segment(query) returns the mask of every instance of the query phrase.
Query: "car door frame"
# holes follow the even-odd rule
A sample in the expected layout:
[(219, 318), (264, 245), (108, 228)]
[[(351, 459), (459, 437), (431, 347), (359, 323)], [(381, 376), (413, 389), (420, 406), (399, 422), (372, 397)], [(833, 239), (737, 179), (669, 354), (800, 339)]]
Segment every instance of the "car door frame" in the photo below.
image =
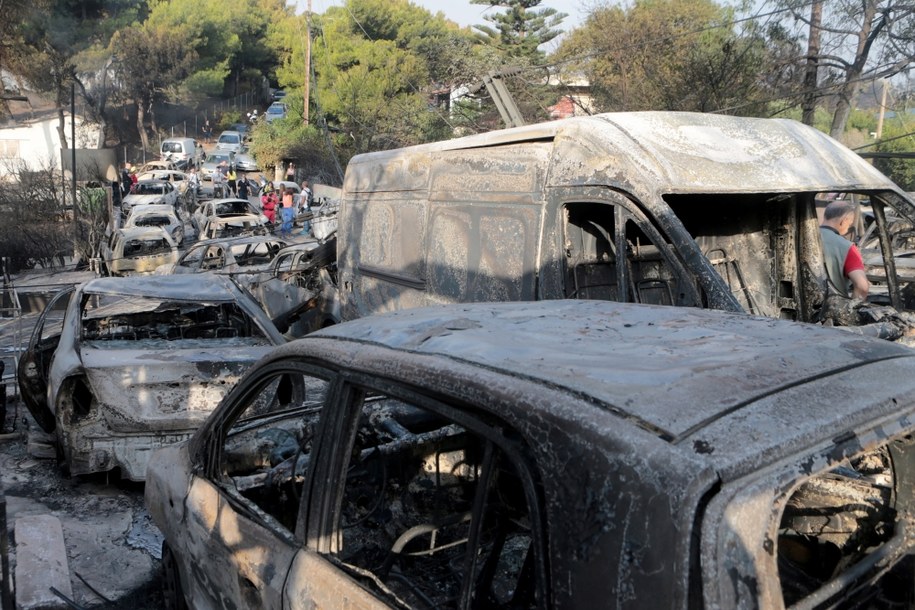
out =
[[(223, 401), (220, 408), (213, 417), (209, 418), (191, 442), (190, 452), (193, 474), (185, 504), (194, 502), (193, 494), (215, 495), (217, 500), (216, 520), (220, 519), (227, 508), (233, 512), (235, 521), (248, 529), (266, 531), (275, 538), (275, 543), (287, 545), (290, 557), (285, 567), (286, 572), (303, 550), (304, 533), (297, 530), (290, 532), (252, 502), (231, 491), (221, 472), (222, 456), (227, 431), (246, 407), (253, 394), (261, 390), (266, 380), (284, 372), (307, 375), (327, 380), (327, 387), (324, 405), (317, 421), (311, 454), (318, 457), (322, 441), (326, 436), (323, 432), (325, 419), (336, 411), (326, 407), (334, 403), (339, 382), (333, 370), (293, 357), (266, 363), (242, 379)], [(223, 592), (210, 590), (207, 586), (208, 575), (197, 565), (192, 563), (183, 570), (195, 580), (192, 586), (202, 586), (212, 597), (224, 605), (232, 601), (220, 596)], [(308, 509), (313, 483), (314, 460), (311, 460), (306, 472), (301, 494), (297, 523), (302, 522), (301, 513)], [(274, 575), (274, 581), (284, 582), (286, 573)], [(187, 556), (186, 549), (178, 549), (177, 557)], [(278, 599), (284, 595), (282, 585), (276, 593)]]
[[(69, 309), (71, 299), (76, 291), (76, 286), (69, 286), (54, 294), (37, 320), (29, 340), (28, 348), (22, 355), (17, 366), (17, 377), (23, 400), (36, 422), (48, 433), (54, 432), (56, 425), (56, 417), (49, 407), (48, 398), (48, 390), (49, 374), (54, 355), (59, 345), (61, 332), (43, 340), (42, 335), (50, 313), (57, 308), (58, 303), (66, 296), (67, 301), (64, 312)], [(38, 374), (38, 380), (30, 380), (27, 374), (29, 365), (35, 366)]]

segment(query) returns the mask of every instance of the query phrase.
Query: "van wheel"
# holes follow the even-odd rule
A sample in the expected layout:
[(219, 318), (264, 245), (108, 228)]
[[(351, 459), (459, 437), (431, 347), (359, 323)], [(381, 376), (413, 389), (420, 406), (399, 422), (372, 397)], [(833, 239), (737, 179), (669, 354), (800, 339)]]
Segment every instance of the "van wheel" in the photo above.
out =
[(163, 587), (163, 595), (164, 607), (168, 610), (187, 610), (188, 607), (181, 584), (177, 562), (167, 542), (163, 542), (162, 549)]

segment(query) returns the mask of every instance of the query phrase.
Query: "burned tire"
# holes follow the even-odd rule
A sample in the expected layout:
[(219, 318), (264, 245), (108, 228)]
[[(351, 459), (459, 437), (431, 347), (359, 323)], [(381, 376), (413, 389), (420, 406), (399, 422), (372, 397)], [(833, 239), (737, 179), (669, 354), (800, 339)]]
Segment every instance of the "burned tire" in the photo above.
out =
[(187, 610), (188, 606), (184, 594), (177, 562), (167, 542), (163, 542), (162, 549), (162, 564), (163, 574), (162, 587), (164, 606), (165, 610)]

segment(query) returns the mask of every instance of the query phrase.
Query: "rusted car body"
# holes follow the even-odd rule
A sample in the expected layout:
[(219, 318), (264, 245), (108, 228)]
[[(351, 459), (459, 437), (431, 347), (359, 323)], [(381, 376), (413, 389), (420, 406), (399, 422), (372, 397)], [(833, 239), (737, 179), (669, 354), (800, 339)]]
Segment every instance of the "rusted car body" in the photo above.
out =
[(905, 310), (911, 288), (897, 277), (886, 215), (915, 222), (915, 208), (909, 196), (855, 153), (817, 130), (793, 121), (672, 112), (644, 112), (579, 117), (430, 144), (355, 156), (349, 163), (344, 182), (338, 246), (339, 277), (344, 319), (433, 303), (580, 298), (712, 308), (811, 322), (829, 320), (848, 305), (827, 293), (815, 205), (817, 197), (863, 195), (872, 203), (885, 270), (885, 287), (876, 303)]
[(272, 236), (242, 236), (211, 240), (196, 243), (183, 254), (176, 263), (156, 268), (156, 275), (162, 275), (196, 273), (209, 271), (222, 273), (255, 272), (267, 269), (279, 251), (289, 245), (285, 240)]
[(818, 326), (722, 312), (590, 301), (560, 300), (524, 303), (484, 303), (415, 309), (343, 323), (283, 346), (253, 367), (190, 441), (158, 451), (151, 460), (145, 490), (148, 509), (167, 539), (163, 551), (167, 602), (185, 598), (191, 607), (348, 608), (415, 607), (460, 608), (775, 608), (791, 606), (885, 607), (892, 596), (912, 602), (913, 486), (915, 471), (915, 352), (901, 345)]
[(52, 301), (39, 319), (17, 373), (23, 398), (34, 418), (48, 432), (56, 432), (64, 467), (73, 475), (120, 469), (123, 477), (142, 481), (151, 450), (189, 437), (251, 364), (284, 340), (257, 305), (226, 279), (203, 273), (196, 276), (166, 277), (100, 278), (61, 293), (59, 299), (69, 299), (61, 327), (46, 333), (49, 314), (60, 304)]
[(123, 224), (123, 229), (129, 229), (141, 227), (161, 227), (172, 236), (173, 241), (180, 247), (185, 241), (185, 223), (188, 218), (183, 208), (177, 208), (173, 206), (160, 204), (145, 204), (132, 207), (130, 212)]
[(100, 248), (103, 268), (107, 275), (118, 276), (152, 274), (160, 266), (176, 262), (180, 255), (178, 244), (170, 233), (161, 226), (116, 229), (102, 243)]
[(326, 241), (310, 239), (302, 243), (289, 245), (277, 253), (266, 269), (242, 269), (232, 275), (233, 281), (244, 289), (256, 300), (287, 339), (299, 338), (312, 331), (340, 322), (340, 304), (337, 296), (335, 276), (336, 240), (332, 238)]
[(233, 231), (242, 232), (266, 231), (267, 219), (249, 200), (234, 198), (226, 198), (202, 202), (193, 215), (193, 221), (197, 228), (202, 239), (212, 239), (230, 236)]
[(161, 204), (174, 206), (178, 205), (179, 191), (171, 181), (161, 180), (147, 180), (139, 181), (131, 187), (130, 193), (123, 198), (121, 205), (122, 216), (126, 218), (133, 206), (147, 204)]

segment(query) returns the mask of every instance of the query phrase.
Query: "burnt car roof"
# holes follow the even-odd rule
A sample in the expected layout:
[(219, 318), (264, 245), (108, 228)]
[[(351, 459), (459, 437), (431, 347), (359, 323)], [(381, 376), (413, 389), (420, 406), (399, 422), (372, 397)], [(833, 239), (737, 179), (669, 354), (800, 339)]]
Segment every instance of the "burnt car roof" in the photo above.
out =
[[(348, 344), (363, 357), (368, 346), (382, 347), (381, 360), (396, 361), (400, 352), (416, 366), (427, 367), (434, 377), (438, 358), (461, 362), (473, 370), (494, 372), (522, 380), (528, 396), (536, 395), (536, 386), (563, 390), (674, 445), (684, 444), (698, 453), (715, 454), (723, 469), (748, 459), (760, 461), (765, 448), (782, 443), (789, 452), (793, 437), (798, 443), (841, 425), (872, 421), (880, 409), (895, 413), (895, 397), (915, 396), (915, 351), (900, 345), (836, 329), (717, 311), (592, 301), (546, 301), (527, 303), (484, 303), (413, 309), (358, 320), (324, 329), (279, 349), (276, 354), (308, 353), (310, 342), (330, 337)], [(860, 400), (833, 401), (816, 385), (817, 397), (803, 395), (807, 385), (829, 377), (832, 391), (862, 395)], [(833, 378), (862, 366), (845, 387)], [(799, 392), (785, 405), (765, 403), (793, 392)], [(798, 405), (807, 405), (808, 411), (798, 417)], [(560, 413), (566, 405), (544, 407)], [(311, 348), (325, 354), (329, 345)]]
[[(405, 177), (398, 172), (380, 177), (374, 170), (378, 159), (389, 158), (392, 162), (405, 154), (465, 149), (519, 142), (549, 142), (560, 153), (547, 181), (549, 186), (563, 186), (566, 181), (587, 183), (595, 175), (619, 176), (641, 175), (663, 193), (716, 193), (811, 192), (839, 190), (890, 190), (902, 194), (898, 187), (855, 153), (820, 131), (796, 121), (784, 119), (762, 119), (700, 113), (655, 111), (610, 113), (579, 117), (496, 131), (403, 149), (358, 155), (349, 162), (344, 189), (350, 192), (392, 190), (404, 190)], [(424, 173), (420, 171), (412, 188), (428, 188)]]
[(212, 274), (201, 273), (192, 275), (111, 277), (98, 278), (85, 283), (81, 289), (84, 294), (107, 294), (150, 297), (165, 299), (204, 302), (232, 302), (237, 300), (238, 291), (232, 284), (220, 277)]

